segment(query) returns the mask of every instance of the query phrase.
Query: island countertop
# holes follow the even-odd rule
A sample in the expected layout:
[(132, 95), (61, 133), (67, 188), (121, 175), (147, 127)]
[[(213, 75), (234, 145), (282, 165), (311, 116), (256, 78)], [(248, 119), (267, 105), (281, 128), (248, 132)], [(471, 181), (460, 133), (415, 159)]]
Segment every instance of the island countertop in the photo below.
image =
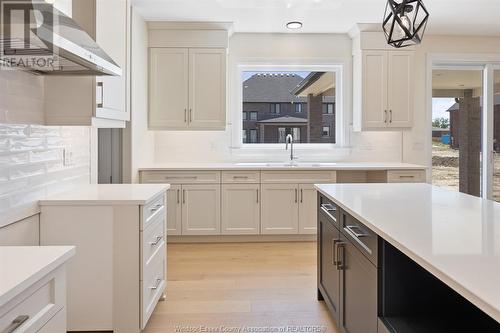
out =
[(316, 189), (414, 261), (500, 323), (500, 204), (487, 200), (425, 184), (327, 184), (316, 185)]
[(165, 192), (170, 188), (170, 184), (89, 184), (78, 188), (69, 192), (65, 192), (46, 197), (39, 201), (39, 205), (43, 206), (46, 205), (144, 205), (159, 195)]
[(0, 307), (7, 303), (17, 295), (50, 272), (64, 263), (75, 254), (75, 246), (0, 246)]

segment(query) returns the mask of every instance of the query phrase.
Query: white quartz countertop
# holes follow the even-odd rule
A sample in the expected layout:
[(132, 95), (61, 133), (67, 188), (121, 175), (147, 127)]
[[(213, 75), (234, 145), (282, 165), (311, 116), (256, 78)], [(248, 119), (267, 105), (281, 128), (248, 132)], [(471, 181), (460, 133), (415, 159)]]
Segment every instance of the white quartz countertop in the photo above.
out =
[(170, 188), (170, 184), (91, 184), (83, 186), (71, 191), (49, 196), (39, 201), (39, 205), (129, 205), (143, 205), (165, 192)]
[(421, 165), (402, 163), (356, 163), (312, 162), (294, 162), (293, 165), (288, 162), (236, 162), (234, 163), (171, 163), (146, 166), (139, 168), (140, 171), (183, 170), (313, 170), (317, 169), (334, 170), (423, 170), (428, 168)]
[(495, 319), (500, 323), (500, 204), (495, 202), (436, 187), (426, 184), (335, 184), (333, 185), (316, 185), (317, 189), (354, 217), (471, 302)]
[(41, 247), (35, 246), (2, 246), (0, 249), (0, 307), (1, 307), (44, 276), (64, 263), (75, 254), (75, 246), (45, 246)]

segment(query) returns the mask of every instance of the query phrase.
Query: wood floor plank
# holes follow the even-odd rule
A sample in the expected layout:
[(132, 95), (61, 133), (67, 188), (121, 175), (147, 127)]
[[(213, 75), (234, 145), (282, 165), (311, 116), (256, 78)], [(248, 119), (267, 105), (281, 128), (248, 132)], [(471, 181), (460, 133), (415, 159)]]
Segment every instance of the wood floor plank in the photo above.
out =
[(316, 301), (316, 244), (311, 242), (274, 243), (168, 244), (168, 267), (167, 300), (158, 304), (144, 333), (168, 333), (180, 332), (187, 328), (200, 331), (202, 327), (216, 331), (239, 332), (244, 327), (272, 328), (290, 326), (290, 331), (299, 326), (318, 327), (322, 332), (337, 333), (336, 324), (331, 318), (324, 303)]

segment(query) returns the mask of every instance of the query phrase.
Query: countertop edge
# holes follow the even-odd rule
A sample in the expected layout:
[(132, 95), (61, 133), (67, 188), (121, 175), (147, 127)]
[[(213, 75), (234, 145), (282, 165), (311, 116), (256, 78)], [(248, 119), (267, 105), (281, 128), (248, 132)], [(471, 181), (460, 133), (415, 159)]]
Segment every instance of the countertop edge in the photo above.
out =
[(213, 166), (174, 166), (142, 167), (137, 170), (142, 171), (203, 171), (207, 170), (212, 171), (227, 171), (238, 170), (242, 171), (246, 170), (257, 171), (309, 171), (313, 170), (330, 171), (348, 171), (352, 170), (365, 171), (381, 171), (404, 170), (428, 170), (427, 166), (416, 165), (396, 166), (365, 166), (361, 165), (357, 166), (344, 166), (312, 167), (302, 166), (304, 167), (285, 167), (287, 166), (280, 167), (272, 166), (268, 167), (262, 166), (257, 167), (247, 166), (219, 166), (215, 165)]
[(38, 201), (38, 206), (116, 206), (145, 205), (151, 202), (158, 197), (170, 189), (171, 185), (169, 184), (154, 184), (163, 186), (162, 189), (157, 191), (147, 199), (136, 199), (132, 200), (122, 199), (123, 200), (117, 199), (114, 200), (104, 199), (101, 200), (97, 199), (42, 199)]
[[(38, 271), (34, 273), (26, 279), (20, 282), (14, 287), (2, 295), (0, 295), (0, 307), (1, 307), (13, 299), (25, 290), (27, 289), (39, 280), (62, 265), (75, 255), (76, 251), (76, 246), (56, 246), (62, 248), (66, 248), (66, 251), (59, 256), (48, 264)], [(35, 248), (39, 246), (33, 246)]]
[(364, 218), (322, 189), (320, 184), (314, 184), (315, 189), (338, 205), (347, 212), (364, 224), (370, 229), (403, 253), (448, 286), (457, 292), (491, 317), (500, 323), (500, 309), (496, 309), (496, 308), (476, 295), (445, 273), (435, 267), (430, 263), (416, 254), (404, 245), (397, 241)]

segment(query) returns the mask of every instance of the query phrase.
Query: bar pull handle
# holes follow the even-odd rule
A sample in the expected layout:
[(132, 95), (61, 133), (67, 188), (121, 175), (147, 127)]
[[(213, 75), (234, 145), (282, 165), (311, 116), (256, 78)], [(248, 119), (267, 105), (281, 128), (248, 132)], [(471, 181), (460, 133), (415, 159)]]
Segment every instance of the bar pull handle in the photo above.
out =
[(300, 189), (300, 203), (303, 203), (303, 189)]
[[(343, 252), (345, 249), (345, 247), (346, 243), (340, 241), (336, 243), (336, 255), (335, 259), (337, 264), (337, 270), (343, 270), (345, 269), (345, 265), (343, 261), (344, 254)], [(342, 249), (342, 254), (341, 256), (340, 253), (341, 253), (340, 249)]]
[(387, 123), (387, 110), (384, 110), (384, 123)]
[(29, 319), (29, 316), (27, 315), (20, 315), (14, 319), (11, 323), (3, 332), (4, 333), (12, 333), (18, 329), (21, 325)]
[(104, 96), (103, 89), (104, 91), (103, 82), (101, 81), (99, 82), (97, 82), (97, 87), (99, 88), (100, 92), (100, 98), (97, 102), (97, 108), (103, 108)]
[(192, 120), (192, 110), (190, 107), (189, 112), (189, 121), (191, 124)]
[(337, 261), (337, 243), (341, 241), (340, 239), (333, 239), (332, 246), (333, 253), (332, 254), (332, 264), (335, 266), (337, 266), (338, 262)]
[(352, 226), (348, 225), (347, 227), (346, 225), (346, 229), (348, 229), (355, 237), (360, 238), (369, 236), (369, 234), (368, 234), (361, 229), (360, 227), (356, 226)]
[(392, 112), (392, 110), (390, 110), (390, 118), (389, 122), (392, 123), (393, 119)]
[(157, 211), (164, 205), (160, 204), (156, 204), (156, 205), (150, 208), (150, 210), (152, 213)]
[(149, 289), (154, 290), (158, 289), (162, 281), (162, 279), (158, 279), (160, 278), (156, 279), (156, 282), (154, 286), (150, 286)]
[(184, 109), (184, 122), (187, 122), (187, 109)]
[(298, 201), (298, 191), (299, 190), (295, 189), (295, 203), (299, 202)]
[(185, 191), (183, 188), (182, 192), (183, 190), (182, 197), (183, 204), (185, 204)]
[(150, 242), (148, 243), (152, 246), (154, 246), (158, 245), (163, 238), (163, 236), (157, 236), (155, 240), (156, 241)]
[(257, 189), (256, 192), (256, 203), (259, 203), (259, 189)]
[(177, 204), (181, 203), (180, 202), (180, 191), (178, 188), (176, 192), (177, 192)]

